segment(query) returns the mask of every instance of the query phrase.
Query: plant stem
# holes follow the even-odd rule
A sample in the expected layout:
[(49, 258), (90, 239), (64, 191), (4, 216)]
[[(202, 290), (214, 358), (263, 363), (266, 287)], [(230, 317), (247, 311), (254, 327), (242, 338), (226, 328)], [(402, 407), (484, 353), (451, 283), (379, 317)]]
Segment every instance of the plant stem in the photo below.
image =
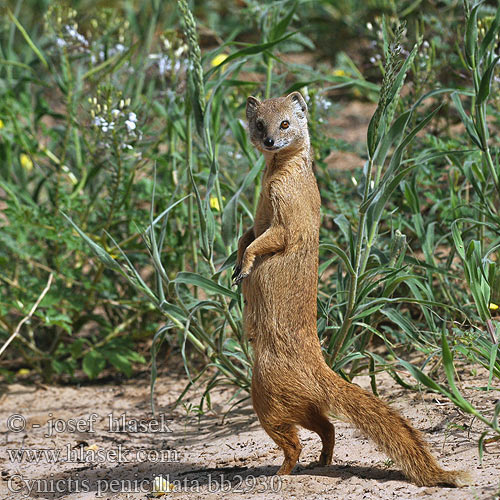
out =
[(267, 64), (266, 83), (265, 95), (265, 99), (270, 99), (272, 80), (272, 75), (273, 61), (272, 57), (268, 56)]
[[(193, 215), (193, 200), (191, 195), (188, 200), (188, 227), (193, 263), (193, 270), (196, 271), (198, 267), (198, 259), (196, 243), (194, 237), (195, 232), (194, 228)], [(186, 117), (186, 132), (187, 156), (186, 160), (187, 162), (188, 168), (192, 168), (192, 154), (193, 150), (192, 143), (192, 114), (188, 113)]]
[[(370, 247), (366, 247), (363, 255), (362, 252), (363, 241), (365, 237), (365, 229), (366, 211), (364, 210), (360, 214), (355, 252), (355, 263), (354, 268), (355, 274), (351, 276), (348, 297), (348, 302), (346, 312), (343, 323), (338, 335), (332, 357), (335, 362), (341, 348), (344, 343), (353, 320), (352, 314), (356, 300), (359, 277), (362, 273), (366, 264), (370, 251)], [(362, 204), (366, 201), (368, 197), (372, 175), (373, 163), (373, 158), (369, 158), (368, 163)], [(364, 257), (362, 264), (362, 256)]]

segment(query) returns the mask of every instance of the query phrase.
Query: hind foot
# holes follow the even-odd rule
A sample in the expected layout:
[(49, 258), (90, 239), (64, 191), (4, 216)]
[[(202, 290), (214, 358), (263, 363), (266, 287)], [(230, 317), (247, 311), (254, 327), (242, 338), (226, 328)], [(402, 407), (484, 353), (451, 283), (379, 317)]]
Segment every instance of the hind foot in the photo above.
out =
[(333, 449), (329, 449), (328, 451), (322, 451), (320, 455), (319, 462), (320, 465), (324, 466), (331, 465), (332, 461), (333, 453)]
[(320, 455), (319, 460), (310, 462), (305, 468), (309, 469), (331, 465), (332, 461), (332, 457), (333, 453), (329, 453), (329, 454), (322, 451)]

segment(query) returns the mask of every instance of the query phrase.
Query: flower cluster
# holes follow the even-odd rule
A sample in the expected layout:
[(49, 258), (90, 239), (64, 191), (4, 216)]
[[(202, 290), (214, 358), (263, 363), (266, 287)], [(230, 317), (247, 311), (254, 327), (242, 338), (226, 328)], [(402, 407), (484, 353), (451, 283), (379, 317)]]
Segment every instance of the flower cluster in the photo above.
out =
[(105, 61), (107, 58), (111, 58), (117, 54), (120, 54), (126, 51), (127, 49), (124, 44), (118, 43), (113, 46), (108, 48), (106, 52), (101, 44), (99, 45), (96, 52), (91, 54), (91, 63), (94, 64)]
[(160, 76), (175, 75), (184, 72), (189, 68), (190, 62), (187, 57), (188, 48), (185, 43), (180, 43), (174, 39), (174, 43), (167, 38), (163, 38), (160, 52), (150, 54), (149, 59), (153, 61), (158, 67), (158, 72)]
[(134, 149), (130, 143), (143, 136), (137, 128), (138, 119), (136, 113), (129, 109), (130, 103), (130, 98), (125, 99), (121, 98), (113, 103), (113, 99), (109, 96), (103, 103), (102, 94), (97, 97), (89, 98), (89, 102), (92, 106), (90, 112), (92, 120), (92, 125), (97, 132), (103, 135), (101, 144), (105, 147), (109, 147), (109, 142), (105, 137), (111, 132), (119, 132), (115, 137), (126, 138), (120, 145), (121, 149)]
[[(126, 40), (130, 38), (128, 32), (131, 24), (114, 10), (108, 9), (99, 9), (86, 25), (86, 37), (78, 26), (76, 10), (68, 6), (66, 1), (52, 3), (45, 17), (45, 28), (50, 35), (55, 38), (55, 46), (69, 53), (76, 52), (85, 54), (89, 57), (88, 62), (92, 65), (98, 64), (118, 54), (122, 54), (127, 51)], [(130, 70), (129, 60), (120, 65), (126, 70)]]
[[(89, 44), (88, 40), (77, 30), (78, 26), (76, 23), (72, 26), (66, 24), (65, 29), (66, 33), (70, 40), (74, 41), (75, 43), (80, 44), (84, 48), (88, 48)], [(58, 38), (57, 41), (58, 45), (63, 46), (68, 43), (63, 39)]]
[(74, 51), (86, 53), (90, 52), (90, 41), (79, 31), (79, 27), (76, 21), (77, 11), (62, 2), (57, 4), (52, 4), (49, 8), (45, 17), (45, 25), (47, 30), (55, 35), (55, 40), (57, 48), (63, 48), (69, 51)]
[[(311, 113), (317, 112), (321, 115), (326, 115), (329, 109), (332, 105), (332, 102), (323, 95), (315, 91), (309, 93), (308, 86), (301, 88), (301, 92), (308, 106)], [(318, 119), (318, 123), (323, 123), (324, 119), (320, 116)]]
[(316, 100), (316, 104), (319, 109), (323, 111), (326, 111), (331, 107), (332, 103), (322, 95), (317, 95)]
[[(380, 27), (382, 24), (382, 20), (377, 15), (374, 20), (375, 21), (375, 25), (370, 22), (366, 22), (366, 27), (374, 39), (370, 42), (370, 47), (372, 50), (377, 52), (369, 58), (371, 64), (383, 67), (382, 54), (378, 52), (383, 52), (384, 39), (382, 30)], [(409, 56), (409, 52), (400, 44), (396, 44), (392, 46), (392, 50), (405, 56)], [(392, 17), (388, 19), (388, 23), (397, 25), (397, 19)], [(406, 30), (407, 29), (403, 28), (400, 36), (405, 36)]]

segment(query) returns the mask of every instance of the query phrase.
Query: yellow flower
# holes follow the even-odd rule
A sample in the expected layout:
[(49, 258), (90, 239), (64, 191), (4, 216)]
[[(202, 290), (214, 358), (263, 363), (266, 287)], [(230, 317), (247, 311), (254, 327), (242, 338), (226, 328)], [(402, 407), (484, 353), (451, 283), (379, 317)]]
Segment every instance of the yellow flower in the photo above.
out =
[(25, 376), (30, 374), (30, 370), (25, 368), (22, 368), (18, 370), (17, 375), (20, 376)]
[(220, 207), (219, 202), (217, 197), (213, 196), (211, 196), (210, 199), (210, 207), (215, 210), (220, 211)]
[(33, 167), (33, 163), (31, 159), (27, 154), (23, 153), (21, 154), (20, 155), (20, 163), (22, 167), (28, 171), (31, 171)]
[(174, 485), (168, 482), (161, 476), (156, 476), (154, 479), (153, 487), (152, 491), (152, 495), (156, 497), (162, 496), (169, 492), (173, 490)]
[(220, 66), (228, 57), (228, 55), (221, 53), (220, 53), (211, 60), (211, 66), (214, 67)]
[(347, 76), (347, 74), (344, 70), (340, 69), (338, 69), (333, 72), (334, 77), (335, 76)]
[(5, 125), (4, 124), (3, 120), (0, 119), (0, 129), (4, 128)]
[(489, 305), (489, 309), (493, 311), (498, 310), (500, 306), (494, 303), (490, 303)]

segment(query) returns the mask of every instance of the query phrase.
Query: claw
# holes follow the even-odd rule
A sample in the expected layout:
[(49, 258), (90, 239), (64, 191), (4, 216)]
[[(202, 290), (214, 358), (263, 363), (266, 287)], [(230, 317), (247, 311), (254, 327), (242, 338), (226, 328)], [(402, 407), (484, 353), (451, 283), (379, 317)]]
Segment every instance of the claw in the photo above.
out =
[(236, 286), (241, 283), (241, 281), (249, 275), (249, 273), (242, 273), (240, 272), (233, 281), (233, 286)]
[(241, 266), (242, 265), (238, 264), (234, 267), (234, 271), (231, 278), (233, 280), (240, 274), (241, 270)]

